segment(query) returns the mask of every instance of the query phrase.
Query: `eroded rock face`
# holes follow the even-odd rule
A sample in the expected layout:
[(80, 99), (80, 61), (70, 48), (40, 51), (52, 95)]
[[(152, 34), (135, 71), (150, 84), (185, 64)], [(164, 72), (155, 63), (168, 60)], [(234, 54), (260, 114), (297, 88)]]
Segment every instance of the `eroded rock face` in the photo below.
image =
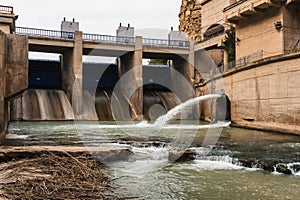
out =
[(202, 0), (182, 0), (182, 3), (179, 16), (180, 24), (179, 29), (180, 31), (184, 31), (190, 38), (196, 41), (200, 41), (201, 37), (200, 33), (201, 27), (201, 8), (200, 1)]

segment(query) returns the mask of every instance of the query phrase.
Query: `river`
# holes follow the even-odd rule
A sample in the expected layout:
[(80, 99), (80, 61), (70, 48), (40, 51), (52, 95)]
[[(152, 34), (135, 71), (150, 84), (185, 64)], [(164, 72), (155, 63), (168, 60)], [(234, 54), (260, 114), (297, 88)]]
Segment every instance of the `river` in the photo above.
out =
[[(117, 125), (112, 122), (82, 122), (74, 124), (74, 122), (15, 122), (10, 124), (6, 145), (70, 145), (101, 146), (105, 145), (112, 146), (124, 146), (131, 147), (134, 154), (128, 161), (124, 162), (107, 163), (106, 172), (114, 178), (113, 185), (117, 187), (116, 192), (122, 195), (144, 199), (300, 199), (300, 137), (298, 136), (229, 127), (219, 128), (215, 127), (208, 129), (211, 125), (205, 123), (184, 125), (176, 123), (165, 125), (164, 129), (152, 129), (146, 121), (139, 124), (123, 125)], [(168, 155), (170, 148), (174, 149), (187, 147), (196, 154), (196, 159), (192, 161), (171, 163), (168, 162)], [(206, 140), (211, 140), (211, 144), (203, 145)], [(227, 124), (220, 124), (221, 127)], [(283, 171), (287, 174), (279, 173)]]

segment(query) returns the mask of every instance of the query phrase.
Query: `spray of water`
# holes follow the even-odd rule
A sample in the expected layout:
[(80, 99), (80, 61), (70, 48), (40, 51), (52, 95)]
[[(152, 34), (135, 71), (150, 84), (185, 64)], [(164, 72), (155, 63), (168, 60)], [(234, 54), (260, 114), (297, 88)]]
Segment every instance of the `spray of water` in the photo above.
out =
[(158, 118), (153, 125), (156, 127), (161, 127), (167, 122), (172, 119), (185, 108), (188, 106), (192, 105), (201, 101), (215, 98), (219, 98), (223, 96), (220, 94), (209, 94), (207, 95), (206, 95), (194, 98), (187, 101), (177, 106), (169, 111), (164, 115)]

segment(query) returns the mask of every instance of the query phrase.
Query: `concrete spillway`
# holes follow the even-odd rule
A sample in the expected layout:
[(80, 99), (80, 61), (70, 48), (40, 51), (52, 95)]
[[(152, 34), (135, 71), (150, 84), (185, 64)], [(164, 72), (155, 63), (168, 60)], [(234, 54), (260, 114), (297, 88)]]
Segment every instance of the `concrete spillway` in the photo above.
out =
[(64, 92), (60, 90), (48, 90), (34, 89), (30, 89), (25, 91), (21, 97), (12, 101), (12, 105), (11, 106), (12, 110), (11, 115), (12, 120), (70, 120), (74, 119), (71, 105), (66, 96)]
[[(28, 89), (18, 98), (11, 102), (11, 120), (14, 121), (20, 120), (29, 121), (56, 120), (74, 120), (73, 109), (66, 95), (62, 90), (46, 89)], [(116, 98), (115, 94), (111, 91), (102, 90), (93, 95), (86, 91), (84, 93), (84, 110), (83, 114), (85, 119), (92, 120), (108, 121), (117, 120), (128, 120), (125, 113), (129, 108), (124, 108), (119, 104), (114, 104), (112, 109), (111, 99), (112, 97)], [(180, 104), (180, 101), (174, 93), (165, 91), (150, 91), (144, 93), (144, 109), (143, 113), (146, 120), (154, 120), (168, 111)]]

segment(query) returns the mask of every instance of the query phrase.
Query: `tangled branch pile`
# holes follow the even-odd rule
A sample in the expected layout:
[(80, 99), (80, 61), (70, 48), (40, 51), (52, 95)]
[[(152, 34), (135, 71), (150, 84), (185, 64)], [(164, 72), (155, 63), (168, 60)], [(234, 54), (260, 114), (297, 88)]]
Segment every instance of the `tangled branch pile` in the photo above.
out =
[(96, 159), (89, 155), (83, 155), (74, 157), (68, 153), (64, 156), (55, 155), (51, 153), (47, 153), (35, 158), (27, 159), (6, 163), (5, 168), (0, 169), (1, 174), (0, 179), (0, 198), (11, 199), (60, 199), (121, 199), (113, 195), (113, 187), (109, 185), (110, 179), (102, 172), (100, 166), (102, 165)]

